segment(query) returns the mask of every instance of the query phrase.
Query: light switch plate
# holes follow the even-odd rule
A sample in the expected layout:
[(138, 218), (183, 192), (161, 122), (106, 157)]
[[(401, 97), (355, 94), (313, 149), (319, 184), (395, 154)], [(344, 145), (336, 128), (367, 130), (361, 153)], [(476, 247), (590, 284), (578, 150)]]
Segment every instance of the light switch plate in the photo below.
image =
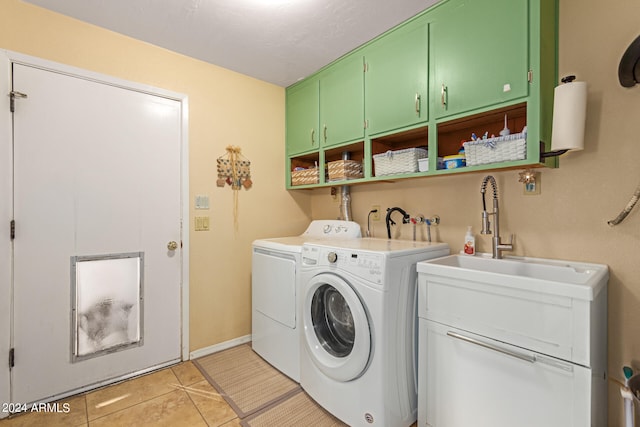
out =
[(195, 198), (195, 209), (204, 210), (205, 210), (209, 209), (209, 197), (205, 195), (196, 195)]
[(196, 231), (209, 231), (210, 229), (210, 218), (207, 216), (197, 216), (194, 218), (195, 230)]

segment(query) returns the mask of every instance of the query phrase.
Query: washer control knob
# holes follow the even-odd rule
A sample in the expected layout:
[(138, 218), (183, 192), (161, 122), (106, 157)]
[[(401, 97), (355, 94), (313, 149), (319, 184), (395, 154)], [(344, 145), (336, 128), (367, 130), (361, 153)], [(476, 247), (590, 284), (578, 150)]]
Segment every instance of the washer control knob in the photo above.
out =
[(335, 263), (337, 261), (338, 257), (336, 253), (334, 252), (329, 252), (328, 255), (328, 261), (331, 263)]
[(332, 226), (330, 224), (326, 224), (323, 228), (323, 232), (326, 234), (330, 232), (331, 232), (332, 228)]

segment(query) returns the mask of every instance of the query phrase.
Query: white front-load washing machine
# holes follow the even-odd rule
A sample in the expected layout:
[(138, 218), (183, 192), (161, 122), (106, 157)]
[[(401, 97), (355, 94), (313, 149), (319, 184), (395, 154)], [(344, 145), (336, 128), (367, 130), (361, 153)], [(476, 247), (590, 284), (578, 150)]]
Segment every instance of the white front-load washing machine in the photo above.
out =
[(360, 224), (350, 221), (330, 220), (316, 220), (311, 222), (306, 231), (300, 236), (286, 237), (257, 240), (253, 242), (252, 265), (252, 349), (277, 369), (298, 383), (300, 379), (300, 344), (298, 296), (299, 282), (300, 256), (303, 243), (314, 240), (332, 240), (361, 238)]
[(301, 290), (302, 324), (300, 385), (315, 401), (339, 419), (351, 426), (406, 427), (416, 421), (417, 411), (416, 356), (417, 317), (416, 308), (417, 262), (448, 255), (450, 251), (448, 244), (367, 238), (357, 240), (305, 243), (302, 249)]

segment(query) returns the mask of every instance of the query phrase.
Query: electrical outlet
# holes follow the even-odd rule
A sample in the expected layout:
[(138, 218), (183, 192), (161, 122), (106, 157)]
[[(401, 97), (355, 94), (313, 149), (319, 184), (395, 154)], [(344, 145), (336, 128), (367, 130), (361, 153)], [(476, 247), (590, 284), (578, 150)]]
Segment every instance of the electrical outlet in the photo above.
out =
[(331, 187), (330, 190), (330, 194), (334, 203), (339, 203), (341, 200), (342, 199), (338, 197), (338, 191), (336, 187)]
[(371, 207), (371, 211), (376, 210), (376, 212), (371, 213), (371, 220), (375, 221), (379, 221), (380, 220), (380, 216), (381, 206), (379, 205), (374, 205)]
[(523, 182), (523, 195), (541, 195), (541, 172), (534, 172), (533, 179), (530, 180), (530, 182)]

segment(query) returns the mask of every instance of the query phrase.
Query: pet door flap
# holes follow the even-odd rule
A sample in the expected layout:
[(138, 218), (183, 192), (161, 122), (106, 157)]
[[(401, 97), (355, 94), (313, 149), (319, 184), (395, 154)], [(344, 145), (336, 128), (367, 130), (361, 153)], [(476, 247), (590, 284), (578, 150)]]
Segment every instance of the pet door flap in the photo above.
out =
[(91, 256), (71, 256), (72, 322), (72, 361), (75, 362), (132, 347), (142, 345), (142, 303), (143, 265), (144, 257), (142, 252)]

